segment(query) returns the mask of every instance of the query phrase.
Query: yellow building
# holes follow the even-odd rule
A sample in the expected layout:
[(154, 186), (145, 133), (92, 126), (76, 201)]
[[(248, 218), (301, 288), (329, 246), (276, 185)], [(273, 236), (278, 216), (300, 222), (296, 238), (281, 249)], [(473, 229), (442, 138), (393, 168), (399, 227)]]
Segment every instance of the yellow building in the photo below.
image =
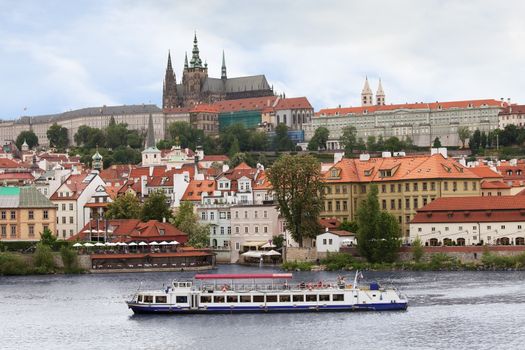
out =
[(431, 156), (422, 156), (371, 158), (363, 154), (360, 159), (344, 159), (335, 164), (323, 175), (325, 183), (324, 209), (321, 213), (321, 218), (330, 218), (334, 217), (342, 221), (354, 219), (359, 202), (366, 198), (372, 184), (377, 184), (380, 208), (387, 211), (398, 218), (404, 238), (409, 237), (409, 223), (415, 214), (417, 210), (436, 198), (445, 197), (470, 196), (481, 196), (481, 178), (462, 165), (440, 154), (435, 154)]
[(56, 209), (55, 205), (34, 187), (0, 187), (0, 241), (38, 241), (43, 230), (47, 228), (54, 233), (56, 232)]

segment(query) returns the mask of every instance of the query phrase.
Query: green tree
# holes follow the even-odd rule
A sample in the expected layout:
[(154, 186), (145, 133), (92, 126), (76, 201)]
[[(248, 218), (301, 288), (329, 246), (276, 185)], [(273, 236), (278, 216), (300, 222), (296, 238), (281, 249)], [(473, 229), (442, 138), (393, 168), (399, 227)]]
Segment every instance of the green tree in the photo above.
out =
[(251, 151), (266, 151), (268, 148), (268, 137), (266, 132), (258, 131), (254, 131), (250, 132), (249, 140), (250, 148)]
[(468, 138), (470, 138), (471, 134), (469, 128), (466, 126), (460, 126), (462, 127), (458, 127), (457, 132), (458, 132), (458, 136), (462, 143), (462, 148), (465, 148), (465, 143)]
[(346, 126), (348, 127), (344, 127), (342, 131), (342, 135), (340, 139), (341, 144), (345, 152), (345, 156), (347, 157), (351, 157), (353, 153), (354, 149), (356, 149), (357, 143), (357, 131), (355, 127), (353, 126)]
[(56, 266), (51, 249), (49, 246), (40, 242), (37, 243), (35, 253), (33, 257), (34, 261), (35, 269), (37, 273), (50, 273), (56, 271)]
[(168, 127), (168, 131), (174, 144), (178, 143), (181, 148), (189, 148), (195, 150), (197, 146), (201, 145), (201, 144), (205, 138), (204, 131), (199, 129), (192, 128), (190, 124), (186, 122), (179, 121), (173, 123)]
[(34, 132), (30, 130), (31, 131), (22, 131), (18, 136), (16, 139), (15, 143), (17, 147), (20, 151), (24, 142), (25, 141), (31, 150), (34, 146), (38, 146), (38, 138)]
[(193, 204), (190, 202), (182, 202), (175, 217), (171, 221), (171, 223), (183, 232), (188, 233), (188, 245), (198, 248), (209, 247), (209, 225), (203, 225), (198, 222), (198, 218), (194, 211)]
[(403, 148), (403, 142), (400, 141), (396, 136), (392, 136), (385, 141), (384, 145), (386, 150), (390, 151), (395, 152), (401, 151)]
[(54, 235), (53, 234), (50, 229), (47, 228), (43, 230), (43, 231), (41, 234), (40, 243), (42, 243), (42, 244), (53, 248), (57, 240), (57, 237)]
[(115, 149), (112, 156), (113, 160), (112, 164), (137, 164), (141, 162), (142, 158), (141, 152), (139, 150), (129, 147), (121, 146)]
[(273, 146), (274, 150), (279, 151), (290, 151), (294, 149), (294, 145), (292, 141), (288, 135), (288, 128), (285, 123), (281, 123), (275, 127), (275, 135), (273, 139)]
[(371, 263), (386, 262), (391, 262), (395, 261), (401, 242), (399, 238), (400, 232), (400, 228), (397, 219), (392, 215), (385, 211), (380, 210), (378, 198), (378, 190), (376, 185), (372, 185), (366, 199), (361, 202), (357, 210), (356, 220), (358, 225), (358, 248), (361, 254)]
[(370, 152), (376, 151), (378, 148), (376, 142), (376, 137), (372, 135), (367, 137), (367, 143), (366, 141), (367, 150)]
[(47, 137), (50, 143), (50, 146), (62, 150), (68, 147), (69, 143), (68, 134), (68, 129), (59, 125), (55, 122), (47, 131)]
[(419, 237), (418, 237), (412, 242), (411, 249), (413, 258), (415, 262), (419, 263), (424, 254), (424, 251), (422, 243)]
[(127, 193), (117, 197), (113, 202), (109, 203), (106, 215), (107, 219), (137, 219), (141, 218), (141, 209), (142, 211), (141, 203), (135, 195), (131, 193)]
[(171, 149), (171, 148), (173, 145), (171, 141), (167, 140), (160, 140), (156, 145), (159, 150), (167, 149)]
[(232, 156), (229, 161), (228, 164), (230, 168), (234, 168), (240, 164), (244, 162), (248, 164), (249, 165), (253, 163), (252, 159), (249, 155), (245, 153), (239, 152)]
[(233, 156), (240, 153), (240, 147), (239, 142), (237, 138), (234, 138), (234, 140), (229, 149), (228, 153), (230, 158), (231, 158), (235, 157)]
[(149, 194), (142, 207), (141, 214), (141, 220), (145, 222), (151, 220), (157, 220), (162, 222), (164, 219), (169, 220), (172, 216), (172, 212), (170, 207), (168, 203), (168, 199), (164, 192), (160, 190), (154, 191)]
[(440, 148), (442, 146), (439, 137), (436, 137), (433, 142), (433, 146), (431, 147), (436, 148)]
[(481, 146), (481, 134), (480, 130), (476, 129), (469, 141), (469, 147), (472, 153), (475, 154), (476, 154)]
[(82, 270), (79, 265), (77, 252), (72, 249), (68, 246), (62, 246), (60, 250), (60, 252), (62, 260), (64, 267), (64, 271), (67, 275), (68, 274), (80, 273)]
[(338, 228), (338, 229), (343, 230), (354, 233), (357, 233), (358, 231), (358, 226), (356, 221), (343, 221)]
[(136, 130), (128, 130), (127, 137), (127, 145), (132, 148), (135, 149), (139, 149), (143, 147), (144, 141), (144, 137)]
[(128, 138), (128, 133), (127, 124), (123, 123), (116, 124), (114, 119), (115, 118), (111, 117), (109, 125), (105, 128), (106, 142), (106, 146), (109, 148), (114, 149), (120, 146), (126, 146), (128, 141), (127, 136)]
[(323, 150), (326, 149), (326, 144), (328, 140), (329, 134), (329, 130), (325, 127), (321, 127), (317, 128), (308, 145), (308, 150), (312, 151), (316, 151), (319, 149)]
[(321, 178), (321, 169), (319, 161), (314, 157), (310, 155), (283, 155), (272, 166), (269, 170), (268, 177), (273, 187), (279, 211), (286, 221), (288, 230), (290, 230), (293, 239), (302, 247), (304, 238), (311, 238), (316, 237), (320, 230), (318, 220), (321, 209), (322, 203), (323, 184)]
[(81, 125), (77, 130), (77, 131), (74, 136), (74, 140), (77, 145), (81, 146), (85, 145), (88, 141), (90, 135), (91, 129), (90, 127), (85, 125)]

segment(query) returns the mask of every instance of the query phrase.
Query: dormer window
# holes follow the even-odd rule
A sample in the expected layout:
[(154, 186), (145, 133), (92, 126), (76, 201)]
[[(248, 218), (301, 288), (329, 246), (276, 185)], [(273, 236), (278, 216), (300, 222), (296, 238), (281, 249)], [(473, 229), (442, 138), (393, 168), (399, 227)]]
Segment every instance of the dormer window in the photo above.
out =
[(380, 177), (384, 178), (385, 177), (390, 177), (392, 176), (392, 172), (391, 169), (386, 169), (388, 170), (380, 170)]

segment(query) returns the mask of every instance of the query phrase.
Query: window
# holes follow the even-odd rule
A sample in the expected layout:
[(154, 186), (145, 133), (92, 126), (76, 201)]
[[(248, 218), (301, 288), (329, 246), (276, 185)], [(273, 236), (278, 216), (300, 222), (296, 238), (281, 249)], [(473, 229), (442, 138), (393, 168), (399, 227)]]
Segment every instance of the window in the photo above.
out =
[(29, 220), (33, 220), (34, 218), (34, 214), (33, 210), (29, 210), (28, 213), (28, 218)]
[(431, 182), (431, 190), (434, 191), (435, 191), (436, 188), (435, 183), (436, 182)]
[(366, 185), (362, 185), (360, 186), (361, 190), (361, 193), (366, 193)]
[(72, 212), (73, 208), (73, 203), (70, 203), (69, 206), (69, 210), (71, 210)]
[(405, 183), (405, 191), (408, 191), (406, 192), (410, 191), (410, 184), (409, 183)]
[(304, 295), (300, 294), (302, 295), (293, 295), (293, 301), (296, 302), (304, 302)]
[(519, 224), (517, 228), (520, 230), (522, 229), (522, 226), (520, 225)]
[(390, 192), (393, 193), (395, 192), (395, 185), (394, 184), (390, 184)]
[(327, 243), (327, 239), (323, 239), (323, 245), (326, 245)]
[(259, 227), (257, 226), (255, 226), (254, 230), (255, 228), (255, 232), (256, 234), (259, 233)]
[(332, 299), (334, 301), (344, 301), (344, 294), (333, 294)]
[(344, 185), (342, 187), (342, 191), (345, 195), (347, 192), (347, 187), (348, 186)]
[(10, 214), (10, 218), (11, 220), (15, 220), (16, 218), (16, 213), (15, 211), (11, 211)]
[(225, 301), (225, 297), (223, 296), (218, 296), (216, 295), (213, 297), (214, 303), (224, 303)]
[(210, 212), (210, 220), (214, 220), (214, 212)]
[(15, 225), (11, 225), (11, 235), (9, 236), (14, 237), (16, 237), (17, 229), (16, 231), (17, 226)]
[(427, 197), (424, 197), (423, 200), (423, 206), (425, 206), (428, 202), (428, 201)]
[(501, 225), (501, 229), (505, 229), (505, 225)]
[(340, 201), (336, 201), (336, 211), (340, 211), (341, 209)]
[(422, 187), (423, 191), (427, 191), (428, 190), (427, 183), (425, 182), (423, 182)]
[(219, 214), (219, 218), (222, 219), (226, 219), (226, 212), (220, 212)]
[(406, 209), (410, 209), (410, 200), (411, 199), (407, 198), (405, 200), (405, 207)]
[(489, 226), (491, 225), (487, 226), (487, 230), (491, 230), (491, 226)]
[(330, 211), (331, 213), (332, 209), (332, 201), (328, 201), (327, 204), (328, 202), (328, 211)]
[(250, 303), (251, 301), (251, 295), (240, 295), (240, 302), (243, 303)]
[(216, 235), (217, 231), (217, 227), (214, 226), (212, 229), (213, 233), (213, 235)]
[(224, 235), (225, 232), (224, 227), (220, 227), (220, 234), (223, 235)]
[(264, 226), (264, 233), (268, 233), (268, 227), (266, 226)]
[(417, 198), (413, 198), (413, 208), (416, 209), (418, 208), (418, 198), (416, 197)]
[(244, 233), (247, 234), (248, 232), (248, 226), (245, 226), (244, 229)]
[(449, 227), (445, 227), (445, 231), (449, 231)]
[(457, 191), (457, 183), (455, 180), (453, 183), (453, 191)]
[(420, 226), (418, 229), (418, 232), (422, 232), (422, 228)]
[(291, 300), (290, 295), (279, 295), (279, 302), (290, 302)]
[(6, 211), (2, 211), (1, 214), (1, 219), (4, 220), (6, 219)]
[(306, 297), (306, 301), (309, 302), (317, 302), (317, 295), (315, 294), (307, 294)]
[(34, 237), (35, 233), (34, 235), (34, 225), (28, 225), (28, 233), (29, 237)]
[(444, 184), (444, 190), (447, 191), (448, 191), (448, 182), (445, 181)]
[(418, 191), (418, 183), (416, 182), (417, 183), (413, 183), (413, 189), (414, 191)]
[(266, 295), (266, 300), (267, 304), (269, 302), (277, 302), (277, 295)]
[(381, 191), (382, 193), (386, 193), (386, 188), (387, 188), (385, 184), (384, 183), (381, 187)]
[(472, 188), (473, 190), (477, 190), (477, 183), (475, 182), (472, 183)]
[(458, 228), (460, 231), (464, 229), (462, 228), (464, 227), (460, 226)]
[(477, 226), (473, 226), (473, 230), (477, 230)]
[(4, 238), (8, 237), (7, 236), (7, 226), (5, 225), (1, 225), (0, 228), (1, 237)]
[(153, 303), (153, 296), (149, 295), (145, 295), (143, 298), (143, 302), (146, 303)]
[(238, 219), (239, 217), (239, 212), (237, 211), (235, 211), (235, 218)]
[(44, 210), (43, 213), (43, 219), (47, 219), (49, 218), (48, 211), (49, 210)]
[(321, 294), (318, 296), (319, 298), (320, 303), (322, 301), (330, 301), (330, 295), (326, 294)]
[(236, 242), (235, 244), (235, 248), (236, 250), (240, 250), (240, 242)]
[(253, 295), (253, 302), (256, 303), (264, 303), (264, 295)]
[(66, 224), (66, 217), (64, 217), (66, 216), (62, 217), (62, 224)]
[(247, 219), (248, 217), (248, 212), (246, 211), (244, 211), (244, 218)]
[(238, 303), (238, 296), (236, 295), (228, 295), (227, 298), (227, 303)]
[(382, 209), (385, 210), (387, 209), (387, 204), (386, 200), (382, 200)]
[(464, 186), (464, 191), (467, 191), (468, 189), (468, 182), (466, 181), (464, 181), (464, 185), (463, 188)]
[(167, 297), (165, 296), (156, 296), (155, 298), (155, 302), (158, 303), (167, 303)]
[(405, 217), (405, 222), (408, 223), (409, 223), (410, 219), (410, 217), (411, 216), (407, 215)]
[(231, 235), (231, 228), (229, 225), (227, 228), (227, 234), (230, 235)]
[(203, 303), (211, 303), (212, 301), (212, 297), (207, 295), (202, 295), (200, 298), (200, 302)]
[(201, 215), (201, 220), (204, 221), (206, 220), (206, 212), (202, 212)]
[(228, 211), (227, 214), (227, 218), (228, 220), (231, 219), (231, 212)]
[(436, 228), (435, 227), (431, 227), (431, 231), (434, 232), (435, 232)]
[(268, 215), (267, 211), (264, 211), (263, 213), (263, 217), (266, 218), (268, 217)]
[(398, 192), (401, 193), (402, 191), (402, 184), (399, 183), (397, 186), (398, 188)]
[(64, 202), (62, 205), (62, 211), (65, 211), (66, 209), (66, 205)]
[(75, 217), (71, 216), (69, 218), (69, 223), (72, 224), (74, 223), (74, 218)]
[(238, 234), (240, 233), (240, 227), (236, 226), (235, 229), (235, 233)]
[(331, 245), (333, 244), (333, 239), (328, 239), (328, 244)]

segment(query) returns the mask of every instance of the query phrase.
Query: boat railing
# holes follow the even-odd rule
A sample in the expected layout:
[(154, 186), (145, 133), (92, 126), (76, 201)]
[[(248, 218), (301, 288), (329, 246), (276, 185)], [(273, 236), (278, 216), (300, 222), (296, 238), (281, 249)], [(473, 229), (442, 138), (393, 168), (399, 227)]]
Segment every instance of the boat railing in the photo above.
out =
[(266, 284), (240, 283), (232, 284), (228, 283), (216, 284), (204, 284), (195, 287), (196, 290), (212, 292), (225, 292), (230, 291), (239, 292), (262, 291), (306, 291), (323, 289), (324, 290), (328, 289), (332, 290), (343, 289), (352, 289), (352, 285), (343, 285), (335, 283), (320, 283), (295, 283)]

